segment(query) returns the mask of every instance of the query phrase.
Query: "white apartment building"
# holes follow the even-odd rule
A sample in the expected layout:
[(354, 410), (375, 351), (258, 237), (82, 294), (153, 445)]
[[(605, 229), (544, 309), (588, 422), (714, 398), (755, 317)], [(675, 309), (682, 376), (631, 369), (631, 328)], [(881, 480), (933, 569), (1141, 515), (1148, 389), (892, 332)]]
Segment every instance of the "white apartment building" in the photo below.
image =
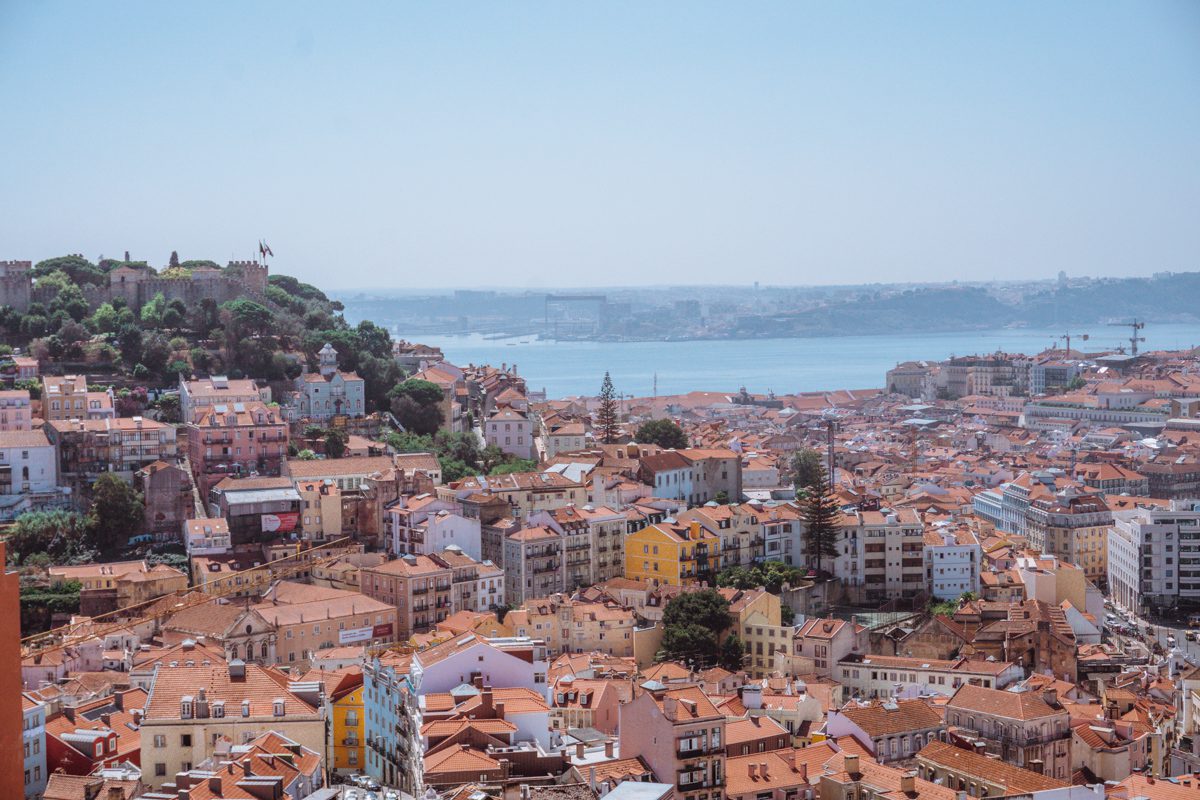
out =
[(1108, 547), (1108, 578), (1109, 592), (1115, 602), (1128, 609), (1139, 612), (1154, 608), (1174, 608), (1182, 602), (1200, 602), (1200, 513), (1195, 502), (1175, 502), (1167, 509), (1139, 509), (1135, 511), (1114, 513), (1114, 523), (1109, 532)]
[(843, 516), (837, 542), (838, 555), (833, 561), (834, 574), (840, 578), (855, 602), (871, 603), (913, 596), (926, 590), (926, 577), (924, 525), (917, 511), (905, 508), (894, 511), (856, 511)]
[(853, 653), (836, 662), (832, 677), (858, 699), (895, 698), (913, 698), (924, 695), (951, 696), (961, 685), (968, 684), (997, 689), (1003, 688), (1024, 678), (1024, 669), (1018, 664), (1005, 662), (963, 658), (944, 660)]
[(931, 595), (941, 600), (951, 600), (959, 598), (964, 592), (972, 592), (978, 595), (980, 591), (980, 572), (982, 560), (982, 550), (976, 534), (967, 527), (936, 526), (924, 533), (925, 548), (924, 553)]

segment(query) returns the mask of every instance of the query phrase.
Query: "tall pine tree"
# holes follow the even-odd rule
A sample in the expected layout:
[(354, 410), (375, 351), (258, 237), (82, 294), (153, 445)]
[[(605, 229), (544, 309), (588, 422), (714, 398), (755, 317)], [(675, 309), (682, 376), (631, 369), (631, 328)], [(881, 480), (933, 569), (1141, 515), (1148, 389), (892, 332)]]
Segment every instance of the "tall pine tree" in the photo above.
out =
[(612, 444), (616, 442), (618, 433), (618, 415), (617, 396), (609, 372), (606, 371), (599, 395), (600, 404), (597, 415), (597, 421), (601, 442), (605, 444)]
[(808, 487), (801, 505), (802, 516), (805, 528), (805, 540), (807, 555), (810, 565), (815, 564), (816, 571), (820, 572), (824, 558), (833, 558), (837, 556), (836, 542), (840, 512), (836, 499), (829, 491), (827, 476), (823, 468), (819, 468)]

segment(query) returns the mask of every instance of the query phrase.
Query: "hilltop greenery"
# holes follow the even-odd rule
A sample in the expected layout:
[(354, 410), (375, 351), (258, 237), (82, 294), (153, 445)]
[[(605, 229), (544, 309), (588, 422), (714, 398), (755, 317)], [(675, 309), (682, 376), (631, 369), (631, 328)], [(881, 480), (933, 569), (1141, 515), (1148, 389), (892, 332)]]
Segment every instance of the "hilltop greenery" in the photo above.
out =
[[(23, 313), (7, 306), (0, 307), (0, 335), (11, 345), (19, 345), (39, 359), (62, 363), (65, 368), (112, 372), (116, 378), (130, 378), (151, 388), (173, 386), (180, 375), (222, 373), (235, 377), (251, 376), (268, 381), (293, 380), (307, 365), (315, 365), (317, 352), (328, 341), (338, 351), (340, 369), (356, 372), (364, 379), (369, 410), (389, 409), (391, 390), (405, 378), (393, 359), (391, 337), (386, 330), (368, 321), (351, 327), (342, 316), (343, 306), (320, 290), (287, 275), (271, 274), (263, 297), (243, 297), (220, 304), (209, 298), (191, 305), (158, 294), (136, 309), (120, 298), (92, 305), (87, 299), (93, 288), (107, 286), (112, 270), (127, 267), (159, 274), (145, 262), (107, 258), (95, 263), (77, 254), (42, 260), (31, 269), (36, 287), (53, 289), (48, 302), (33, 302)], [(175, 252), (160, 277), (187, 278), (200, 268), (222, 269), (216, 262), (205, 259), (180, 260)], [(236, 274), (237, 265), (222, 270)]]

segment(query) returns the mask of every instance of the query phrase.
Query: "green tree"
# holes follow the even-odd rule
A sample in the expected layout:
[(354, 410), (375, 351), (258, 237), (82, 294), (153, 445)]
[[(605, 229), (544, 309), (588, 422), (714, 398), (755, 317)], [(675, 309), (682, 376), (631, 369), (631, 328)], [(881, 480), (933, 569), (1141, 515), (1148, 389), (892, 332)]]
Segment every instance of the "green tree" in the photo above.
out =
[(299, 450), (296, 456), (297, 459), (305, 461), (317, 460), (317, 455), (313, 450), (305, 448), (306, 449)]
[(658, 660), (671, 660), (707, 668), (709, 662), (713, 660), (718, 648), (717, 635), (711, 630), (701, 625), (693, 623), (666, 626), (658, 656)]
[(481, 452), (479, 461), (482, 471), (488, 474), (493, 474), (494, 470), (510, 461), (511, 457), (495, 444), (488, 444)]
[(167, 394), (162, 396), (153, 406), (159, 411), (160, 420), (165, 423), (178, 424), (182, 422), (181, 406), (179, 394)]
[(86, 517), (75, 512), (58, 510), (28, 512), (17, 517), (6, 536), (9, 558), (15, 564), (25, 563), (29, 558), (38, 554), (47, 554), (51, 563), (65, 563), (76, 558), (90, 555), (90, 540)]
[(170, 255), (168, 264), (169, 268), (180, 268), (180, 260), (177, 251), (173, 250)]
[(781, 604), (781, 624), (785, 626), (793, 626), (795, 619), (795, 612), (793, 608), (785, 604)]
[(345, 454), (347, 449), (348, 437), (347, 433), (343, 430), (339, 429), (330, 429), (325, 433), (324, 442), (324, 449), (326, 457), (335, 459), (342, 458)]
[(524, 459), (517, 459), (497, 465), (487, 473), (493, 475), (498, 475), (527, 473), (536, 471), (537, 465), (535, 461)]
[(120, 325), (118, 313), (116, 309), (109, 303), (104, 303), (96, 309), (96, 310), (88, 320), (88, 325), (90, 329), (98, 333), (112, 333), (117, 331)]
[(164, 296), (161, 292), (156, 294), (153, 298), (142, 306), (139, 316), (143, 327), (149, 329), (160, 329), (163, 325), (163, 317), (167, 304)]
[(435, 451), (440, 455), (451, 459), (460, 461), (474, 469), (478, 467), (481, 461), (481, 452), (478, 445), (478, 439), (470, 432), (453, 432), (441, 430), (437, 432), (433, 439)]
[(439, 456), (439, 462), (442, 472), (442, 478), (444, 482), (448, 483), (460, 480), (475, 474), (475, 470), (471, 466), (460, 460), (446, 457), (447, 456)]
[(746, 655), (745, 646), (737, 634), (731, 633), (722, 644), (719, 658), (720, 664), (723, 668), (732, 672), (738, 672), (742, 670)]
[(609, 373), (606, 370), (599, 396), (599, 406), (597, 414), (597, 427), (600, 434), (601, 443), (612, 444), (616, 442), (618, 434), (618, 408), (616, 391)]
[(397, 453), (430, 453), (434, 452), (433, 440), (430, 436), (414, 434), (410, 432), (403, 433), (392, 431), (385, 435), (384, 442)]
[(432, 435), (438, 431), (444, 420), (441, 404), (443, 400), (443, 390), (434, 383), (418, 379), (408, 379), (394, 387), (389, 394), (392, 413), (405, 429), (415, 434)]
[(821, 482), (823, 477), (821, 456), (816, 450), (809, 448), (804, 448), (793, 454), (790, 464), (794, 483), (798, 493), (802, 491), (807, 491), (808, 487)]
[(668, 627), (690, 623), (694, 623), (717, 632), (722, 631), (730, 626), (731, 622), (729, 602), (719, 593), (711, 588), (697, 591), (681, 593), (669, 601), (663, 612), (664, 625)]
[(252, 300), (241, 298), (223, 304), (220, 308), (236, 334), (235, 340), (244, 338), (248, 336), (259, 336), (267, 334), (270, 329), (273, 317), (272, 312), (266, 307)]
[(672, 420), (668, 419), (646, 421), (637, 430), (635, 439), (638, 443), (655, 444), (666, 449), (684, 449), (688, 447), (688, 439), (682, 428)]
[(663, 612), (664, 634), (661, 650), (657, 656), (661, 659), (679, 660), (702, 668), (722, 661), (722, 652), (718, 636), (732, 625), (729, 602), (714, 589), (703, 589), (678, 595), (669, 601)]
[(822, 468), (818, 474), (818, 480), (807, 487), (807, 493), (801, 501), (801, 514), (804, 525), (804, 533), (808, 560), (820, 572), (824, 559), (838, 556), (836, 542), (840, 512), (836, 498), (828, 492), (825, 472)]
[(70, 255), (43, 260), (37, 263), (31, 271), (31, 276), (36, 279), (57, 271), (65, 272), (75, 284), (107, 285), (108, 281), (105, 271), (93, 264), (84, 257), (76, 255)]
[(95, 546), (103, 553), (113, 553), (128, 542), (129, 538), (144, 532), (144, 505), (141, 497), (132, 486), (114, 473), (107, 472), (102, 474), (92, 486), (92, 501), (88, 516), (88, 525)]

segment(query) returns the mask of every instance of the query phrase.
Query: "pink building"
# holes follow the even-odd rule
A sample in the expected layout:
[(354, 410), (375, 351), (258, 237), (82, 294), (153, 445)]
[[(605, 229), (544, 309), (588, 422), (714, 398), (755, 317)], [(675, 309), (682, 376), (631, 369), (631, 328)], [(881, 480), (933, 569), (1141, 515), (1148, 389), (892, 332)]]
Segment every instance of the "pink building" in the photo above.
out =
[(277, 409), (258, 402), (221, 405), (196, 410), (193, 422), (187, 425), (189, 458), (202, 497), (207, 497), (210, 488), (226, 477), (257, 475), (277, 476), (288, 449), (288, 426)]
[(0, 432), (23, 431), (31, 431), (31, 400), (28, 390), (6, 390), (0, 392)]
[(640, 754), (660, 782), (673, 784), (675, 800), (723, 800), (725, 784), (725, 740), (726, 718), (713, 704), (707, 695), (697, 686), (669, 689), (659, 682), (648, 682), (641, 687), (646, 690), (620, 708), (619, 740), (621, 754)]

